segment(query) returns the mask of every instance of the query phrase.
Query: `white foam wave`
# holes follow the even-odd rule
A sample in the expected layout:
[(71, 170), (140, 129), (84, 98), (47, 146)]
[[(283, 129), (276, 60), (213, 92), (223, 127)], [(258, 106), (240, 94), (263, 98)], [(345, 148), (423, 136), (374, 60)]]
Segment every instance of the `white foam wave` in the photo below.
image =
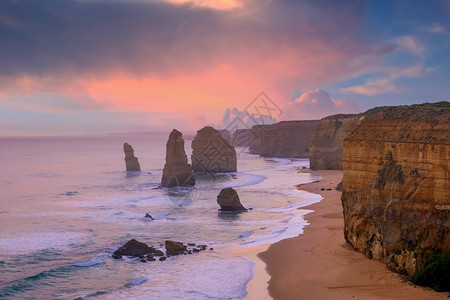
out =
[(92, 259), (91, 260), (86, 262), (78, 263), (73, 264), (73, 266), (80, 267), (88, 267), (105, 263), (106, 262), (101, 259), (102, 258), (96, 257)]
[(127, 287), (130, 287), (139, 285), (143, 284), (143, 283), (148, 281), (149, 280), (145, 277), (142, 276), (126, 284)]

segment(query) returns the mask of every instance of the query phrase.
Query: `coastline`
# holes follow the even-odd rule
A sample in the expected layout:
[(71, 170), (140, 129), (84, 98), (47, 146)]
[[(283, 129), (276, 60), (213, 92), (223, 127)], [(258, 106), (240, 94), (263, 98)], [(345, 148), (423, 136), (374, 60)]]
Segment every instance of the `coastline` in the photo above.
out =
[[(342, 180), (342, 170), (324, 170), (318, 171), (302, 170), (306, 172), (323, 176), (321, 181), (305, 184), (299, 188), (304, 191), (322, 195), (322, 201), (302, 208), (315, 210), (305, 217), (310, 224), (304, 228), (304, 233), (296, 237), (283, 240), (269, 246), (264, 252), (260, 252), (257, 256), (266, 266), (266, 270), (269, 276), (268, 288), (265, 292), (259, 291), (264, 288), (264, 274), (257, 274), (258, 270), (256, 264), (254, 283), (249, 282), (247, 299), (313, 299), (448, 299), (448, 295), (444, 293), (438, 293), (426, 288), (415, 286), (398, 275), (388, 270), (385, 264), (367, 258), (362, 254), (355, 251), (345, 242), (343, 234), (343, 225), (342, 208), (340, 200), (341, 193), (335, 190), (336, 185)], [(248, 252), (249, 258), (258, 264), (252, 254), (259, 249), (256, 248)], [(331, 188), (332, 190), (321, 191), (321, 188)], [(265, 295), (268, 296), (267, 291), (271, 297), (259, 298)]]

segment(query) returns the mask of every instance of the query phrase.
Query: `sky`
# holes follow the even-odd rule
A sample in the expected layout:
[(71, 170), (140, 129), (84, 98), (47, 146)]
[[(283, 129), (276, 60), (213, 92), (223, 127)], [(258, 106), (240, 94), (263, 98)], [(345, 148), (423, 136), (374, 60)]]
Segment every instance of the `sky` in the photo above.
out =
[(206, 125), (229, 128), (233, 116), (255, 116), (254, 122), (319, 119), (335, 113), (358, 113), (377, 106), (414, 104), (450, 100), (450, 0), (375, 0), (371, 1), (343, 0), (41, 0), (0, 0), (0, 135), (60, 135), (93, 133), (179, 130), (192, 133)]

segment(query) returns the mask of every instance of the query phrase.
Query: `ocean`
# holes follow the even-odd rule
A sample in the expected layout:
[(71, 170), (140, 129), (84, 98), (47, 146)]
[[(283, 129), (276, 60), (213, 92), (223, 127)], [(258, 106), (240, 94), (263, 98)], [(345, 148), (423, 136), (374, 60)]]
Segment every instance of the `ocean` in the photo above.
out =
[[(238, 172), (232, 174), (196, 175), (196, 186), (192, 188), (159, 188), (165, 160), (165, 145), (169, 134), (119, 134), (72, 137), (0, 137), (0, 299), (242, 299), (247, 295), (247, 283), (252, 279), (254, 263), (232, 252), (240, 249), (257, 247), (301, 234), (307, 223), (303, 217), (308, 211), (300, 207), (320, 201), (321, 196), (294, 189), (295, 185), (316, 181), (319, 177), (299, 171), (310, 164), (308, 159), (289, 159), (263, 158), (250, 154), (243, 148), (238, 148)], [(159, 248), (167, 240), (207, 245), (207, 250), (192, 254), (170, 257), (166, 261), (144, 262), (129, 258), (115, 260), (110, 255), (131, 238)], [(234, 186), (243, 205), (253, 209), (241, 214), (219, 213), (216, 199), (221, 189)], [(123, 142), (132, 144), (141, 166), (142, 172), (125, 172)], [(190, 161), (191, 141), (187, 140), (185, 147)], [(155, 220), (144, 218), (146, 213), (152, 215)]]

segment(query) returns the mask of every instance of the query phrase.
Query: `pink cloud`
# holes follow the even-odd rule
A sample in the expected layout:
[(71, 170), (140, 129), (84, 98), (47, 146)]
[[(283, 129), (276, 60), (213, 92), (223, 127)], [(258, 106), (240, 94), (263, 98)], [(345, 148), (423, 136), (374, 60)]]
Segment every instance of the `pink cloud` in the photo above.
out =
[[(188, 2), (183, 0), (163, 1), (105, 1), (100, 8), (91, 1), (68, 0), (52, 9), (43, 9), (44, 5), (34, 5), (37, 18), (26, 18), (19, 9), (16, 18), (30, 31), (26, 36), (40, 37), (17, 41), (17, 31), (7, 36), (11, 39), (2, 50), (8, 57), (0, 73), (1, 82), (9, 81), (13, 84), (0, 87), (0, 99), (23, 98), (28, 99), (26, 109), (51, 111), (85, 109), (125, 112), (164, 112), (172, 119), (192, 120), (191, 127), (206, 123), (218, 123), (225, 109), (231, 107), (243, 108), (263, 90), (281, 106), (285, 105), (297, 90), (308, 90), (314, 87), (334, 83), (353, 76), (390, 50), (375, 44), (367, 44), (361, 31), (362, 5), (353, 3), (336, 4), (328, 3), (325, 7), (315, 1), (222, 1), (216, 8), (232, 7), (234, 9), (209, 9), (215, 1), (188, 1), (195, 5), (171, 2)], [(327, 106), (331, 112), (344, 110), (349, 104), (336, 103), (319, 93), (315, 98), (295, 101), (293, 112), (284, 109), (286, 115), (301, 110), (312, 115), (300, 114), (297, 118), (316, 118)], [(42, 17), (52, 13), (65, 26), (52, 26), (48, 31), (42, 31), (40, 24), (48, 21)], [(134, 22), (117, 22), (118, 12)], [(88, 31), (82, 24), (90, 24)], [(55, 2), (47, 2), (50, 7)], [(202, 114), (206, 119), (199, 119)]]
[(326, 91), (319, 89), (309, 91), (305, 92), (291, 103), (287, 103), (283, 108), (283, 113), (282, 120), (303, 120), (320, 119), (326, 116), (341, 113), (357, 113), (361, 112), (356, 103), (346, 99), (332, 99)]

